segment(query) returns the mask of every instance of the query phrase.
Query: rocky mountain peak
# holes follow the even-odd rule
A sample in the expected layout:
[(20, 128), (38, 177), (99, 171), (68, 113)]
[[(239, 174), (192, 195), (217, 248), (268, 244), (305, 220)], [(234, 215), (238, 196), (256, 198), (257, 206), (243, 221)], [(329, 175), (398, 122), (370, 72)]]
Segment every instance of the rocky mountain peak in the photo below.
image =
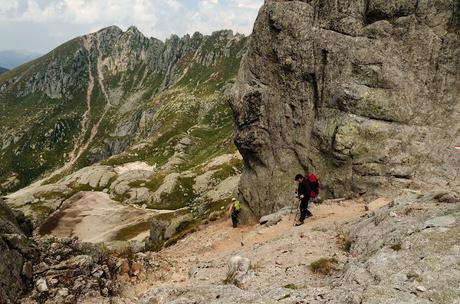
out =
[(97, 33), (106, 34), (119, 35), (124, 32), (123, 31), (121, 28), (115, 25), (113, 25), (101, 29), (97, 31)]
[(200, 40), (202, 39), (204, 35), (199, 32), (195, 32), (192, 36), (192, 40)]
[(126, 32), (128, 33), (132, 33), (132, 34), (140, 36), (144, 36), (139, 30), (136, 26), (130, 26), (127, 30)]
[(218, 30), (220, 31), (216, 31), (212, 32), (211, 36), (218, 36), (222, 37), (229, 38), (229, 39), (233, 37), (233, 31), (231, 30)]

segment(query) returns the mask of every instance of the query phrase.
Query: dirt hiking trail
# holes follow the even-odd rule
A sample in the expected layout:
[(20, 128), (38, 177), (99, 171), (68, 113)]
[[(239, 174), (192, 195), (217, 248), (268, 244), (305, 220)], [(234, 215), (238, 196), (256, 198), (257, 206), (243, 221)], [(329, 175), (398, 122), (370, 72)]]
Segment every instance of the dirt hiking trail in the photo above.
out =
[[(243, 226), (235, 229), (231, 228), (231, 222), (228, 217), (202, 226), (200, 230), (189, 235), (175, 244), (162, 250), (156, 256), (159, 266), (158, 270), (148, 274), (144, 281), (126, 285), (123, 291), (123, 296), (135, 302), (147, 291), (159, 287), (174, 287), (222, 284), (225, 278), (228, 259), (236, 254), (250, 259), (254, 275), (246, 288), (250, 290), (259, 288), (288, 286), (295, 288), (310, 286), (320, 286), (325, 283), (323, 276), (312, 272), (309, 267), (311, 263), (323, 257), (336, 259), (338, 268), (346, 258), (347, 253), (340, 237), (340, 228), (341, 224), (357, 219), (366, 213), (364, 202), (350, 201), (345, 201), (340, 203), (334, 202), (317, 205), (311, 204), (310, 209), (313, 214), (312, 218), (307, 218), (303, 226), (293, 227), (293, 218), (286, 214), (277, 225), (268, 227), (257, 225)], [(372, 210), (387, 204), (389, 200), (381, 198), (366, 206)]]

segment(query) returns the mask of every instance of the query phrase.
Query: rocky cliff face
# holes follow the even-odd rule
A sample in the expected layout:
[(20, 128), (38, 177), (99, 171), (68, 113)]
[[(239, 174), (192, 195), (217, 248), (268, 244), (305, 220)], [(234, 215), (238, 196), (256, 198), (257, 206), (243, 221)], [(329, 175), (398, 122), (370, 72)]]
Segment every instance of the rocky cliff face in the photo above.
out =
[(266, 1), (255, 24), (252, 42), (239, 74), (232, 103), (235, 123), (235, 141), (245, 160), (246, 168), (240, 183), (241, 197), (250, 204), (256, 213), (265, 214), (278, 206), (290, 203), (293, 195), (293, 175), (299, 172), (314, 171), (322, 178), (324, 195), (339, 197), (356, 193), (371, 196), (390, 192), (402, 187), (419, 187), (422, 182), (434, 187), (459, 187), (460, 154), (452, 148), (460, 141), (460, 65), (459, 2), (454, 0), (422, 1), (411, 0), (397, 1), (368, 0), (364, 1), (273, 1)]
[(25, 232), (31, 232), (25, 225), (24, 216), (19, 213), (15, 214), (10, 210), (2, 200), (0, 200), (0, 292), (0, 303), (13, 303), (18, 299), (20, 295), (25, 293), (32, 280), (32, 262), (38, 257), (37, 253), (37, 249), (31, 241), (26, 237)]

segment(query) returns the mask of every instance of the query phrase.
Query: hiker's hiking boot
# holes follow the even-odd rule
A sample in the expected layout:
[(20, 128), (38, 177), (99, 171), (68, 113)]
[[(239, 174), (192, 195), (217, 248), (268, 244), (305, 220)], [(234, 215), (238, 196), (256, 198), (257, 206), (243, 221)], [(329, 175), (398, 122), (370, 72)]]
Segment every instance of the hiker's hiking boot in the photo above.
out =
[(304, 224), (303, 220), (302, 222), (298, 221), (300, 222), (296, 222), (295, 225), (296, 226), (300, 226)]

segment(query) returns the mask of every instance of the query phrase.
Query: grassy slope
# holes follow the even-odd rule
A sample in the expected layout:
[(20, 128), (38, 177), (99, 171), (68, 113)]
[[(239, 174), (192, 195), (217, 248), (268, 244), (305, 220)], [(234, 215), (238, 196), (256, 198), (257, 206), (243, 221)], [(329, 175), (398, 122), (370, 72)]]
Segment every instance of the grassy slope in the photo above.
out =
[[(158, 188), (166, 174), (176, 172), (181, 174), (178, 185), (172, 194), (161, 198), (161, 204), (149, 207), (165, 209), (176, 209), (188, 206), (195, 210), (198, 205), (210, 203), (203, 201), (199, 195), (193, 191), (194, 178), (181, 175), (187, 171), (198, 175), (203, 173), (203, 166), (210, 160), (220, 155), (237, 152), (232, 140), (233, 127), (231, 110), (224, 93), (226, 89), (230, 87), (237, 73), (239, 66), (239, 61), (233, 53), (232, 56), (219, 60), (215, 65), (205, 66), (195, 63), (188, 67), (187, 71), (177, 84), (145, 103), (144, 107), (157, 109), (154, 116), (144, 128), (155, 131), (152, 135), (144, 139), (145, 144), (138, 148), (134, 148), (101, 163), (109, 165), (121, 165), (125, 163), (136, 161), (144, 161), (151, 165), (161, 166), (166, 163), (175, 152), (174, 148), (182, 138), (187, 137), (192, 140), (192, 145), (186, 149), (185, 162), (153, 177), (150, 182), (135, 182), (129, 185), (134, 188), (139, 187), (147, 187), (153, 192)], [(242, 161), (234, 159), (231, 163), (222, 165), (216, 168), (213, 177), (216, 183), (234, 175), (241, 173), (242, 169)], [(227, 201), (211, 203), (206, 213), (217, 210), (228, 203)], [(199, 214), (194, 210), (194, 215), (199, 219), (207, 214)], [(121, 202), (127, 198), (120, 197)]]
[(20, 134), (24, 133), (20, 140), (12, 144), (0, 153), (0, 184), (14, 172), (21, 182), (14, 188), (20, 188), (27, 185), (46, 171), (63, 164), (64, 154), (70, 152), (73, 146), (73, 140), (79, 129), (79, 124), (85, 105), (80, 101), (84, 99), (84, 90), (73, 90), (71, 98), (64, 98), (51, 99), (45, 94), (31, 94), (22, 98), (16, 95), (24, 86), (26, 79), (41, 70), (47, 69), (55, 61), (60, 62), (63, 70), (70, 70), (73, 62), (73, 56), (81, 45), (81, 40), (77, 38), (66, 43), (60, 47), (42, 57), (25, 64), (0, 76), (0, 83), (9, 79), (20, 78), (7, 92), (0, 94), (0, 103), (2, 107), (0, 127), (7, 132), (16, 132)]

